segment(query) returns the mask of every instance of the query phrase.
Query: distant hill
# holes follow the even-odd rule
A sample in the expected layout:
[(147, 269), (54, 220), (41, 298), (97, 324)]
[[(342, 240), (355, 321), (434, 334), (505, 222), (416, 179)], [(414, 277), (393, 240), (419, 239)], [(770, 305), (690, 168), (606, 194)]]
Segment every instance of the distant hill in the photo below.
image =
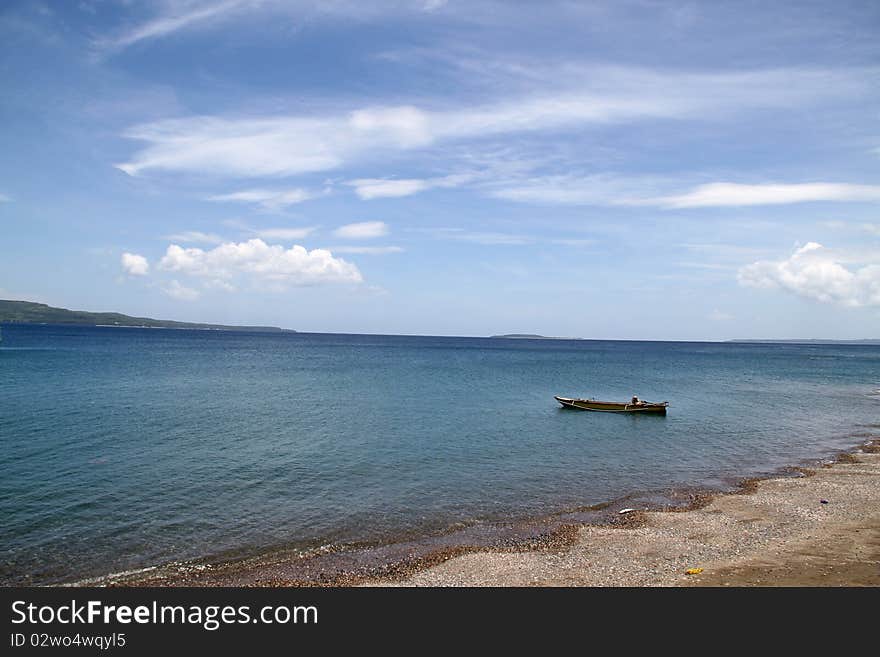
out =
[(0, 323), (21, 323), (75, 325), (191, 329), (241, 331), (280, 332), (296, 332), (289, 329), (261, 326), (234, 326), (194, 323), (133, 317), (118, 313), (77, 311), (52, 307), (45, 304), (12, 300), (0, 300)]

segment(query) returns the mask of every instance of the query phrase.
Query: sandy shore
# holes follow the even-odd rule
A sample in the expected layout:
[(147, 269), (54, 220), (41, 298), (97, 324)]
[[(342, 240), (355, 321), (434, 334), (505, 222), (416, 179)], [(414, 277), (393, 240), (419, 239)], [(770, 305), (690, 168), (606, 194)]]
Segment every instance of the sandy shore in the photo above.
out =
[[(707, 505), (681, 512), (634, 512), (627, 514), (627, 522), (617, 527), (584, 526), (579, 528), (568, 547), (521, 553), (480, 552), (453, 557), (439, 564), (400, 578), (369, 581), (366, 585), (427, 586), (880, 586), (880, 455), (876, 442), (854, 454), (841, 456), (835, 464), (807, 472), (807, 477), (760, 480), (745, 486), (741, 494), (716, 495)], [(688, 569), (703, 569), (697, 574), (687, 574)]]

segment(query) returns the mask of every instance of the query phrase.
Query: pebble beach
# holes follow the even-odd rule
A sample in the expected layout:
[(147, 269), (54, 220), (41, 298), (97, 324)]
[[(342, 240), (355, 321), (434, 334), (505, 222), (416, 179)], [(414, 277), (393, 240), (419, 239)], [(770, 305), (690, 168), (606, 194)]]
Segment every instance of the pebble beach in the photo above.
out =
[(787, 477), (745, 482), (738, 493), (722, 494), (682, 512), (631, 511), (626, 522), (614, 527), (581, 526), (570, 545), (562, 549), (517, 553), (473, 553), (451, 558), (443, 563), (395, 580), (374, 581), (369, 584), (404, 586), (776, 586), (880, 586), (880, 448), (875, 440), (852, 453), (841, 454), (834, 463), (804, 472), (802, 477)]
[(734, 492), (695, 496), (690, 505), (669, 510), (623, 509), (613, 523), (565, 525), (527, 545), (475, 549), (464, 547), (439, 552), (367, 573), (345, 573), (304, 581), (302, 561), (292, 556), (222, 564), (171, 564), (134, 573), (119, 574), (79, 584), (122, 586), (314, 586), (442, 587), (679, 587), (826, 586), (849, 587), (880, 585), (880, 440), (874, 439), (815, 468), (795, 468), (796, 475), (744, 480)]

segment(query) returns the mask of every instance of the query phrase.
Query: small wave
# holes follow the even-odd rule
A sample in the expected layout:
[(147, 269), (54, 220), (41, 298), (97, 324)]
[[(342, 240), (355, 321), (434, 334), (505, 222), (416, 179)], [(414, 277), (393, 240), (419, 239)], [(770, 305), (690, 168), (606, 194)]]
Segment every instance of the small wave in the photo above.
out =
[(152, 565), (147, 567), (122, 571), (115, 572), (96, 577), (79, 580), (75, 582), (60, 585), (66, 587), (99, 586), (115, 579), (139, 574), (151, 571), (156, 570), (158, 566)]

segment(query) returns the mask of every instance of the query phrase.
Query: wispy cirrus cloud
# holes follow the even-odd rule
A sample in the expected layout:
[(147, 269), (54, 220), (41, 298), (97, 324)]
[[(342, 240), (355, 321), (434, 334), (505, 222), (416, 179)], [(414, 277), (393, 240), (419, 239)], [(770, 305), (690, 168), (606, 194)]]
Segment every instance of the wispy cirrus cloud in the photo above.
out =
[(345, 183), (355, 188), (355, 192), (361, 199), (368, 200), (377, 198), (410, 196), (434, 188), (447, 188), (456, 187), (470, 181), (476, 177), (472, 174), (455, 174), (449, 176), (419, 179), (397, 179), (393, 178), (381, 179), (358, 179)]
[(164, 2), (159, 13), (152, 19), (132, 27), (114, 37), (98, 41), (97, 46), (109, 50), (121, 50), (142, 41), (164, 37), (179, 31), (208, 23), (214, 20), (227, 17), (231, 14), (260, 3), (254, 0), (228, 0), (216, 2), (196, 2), (178, 1)]
[(416, 194), (429, 188), (427, 181), (422, 179), (357, 179), (346, 184), (354, 187), (357, 194), (360, 198), (367, 200), (375, 198), (396, 197), (402, 197)]
[(379, 221), (371, 221), (348, 224), (340, 227), (335, 230), (333, 234), (337, 237), (348, 239), (370, 239), (384, 236), (389, 233), (389, 228), (386, 223)]
[(648, 199), (626, 201), (630, 204), (658, 205), (669, 208), (734, 207), (742, 206), (787, 204), (822, 201), (835, 202), (873, 202), (880, 201), (880, 186), (843, 183), (831, 183), (821, 182), (786, 184), (741, 184), (725, 182), (717, 182), (699, 186), (684, 194)]
[(880, 306), (880, 252), (870, 254), (867, 259), (864, 254), (855, 256), (860, 262), (852, 263), (853, 256), (833, 251), (816, 242), (809, 242), (794, 251), (787, 259), (758, 261), (741, 268), (738, 273), (738, 281), (743, 285), (760, 288), (779, 288), (798, 295), (824, 303), (832, 303), (849, 307)]
[(403, 247), (395, 246), (372, 246), (350, 245), (334, 246), (331, 250), (337, 253), (375, 255), (383, 255), (395, 253), (400, 253), (404, 251)]
[(318, 197), (318, 193), (299, 188), (283, 190), (257, 189), (245, 190), (231, 193), (209, 196), (206, 200), (217, 202), (243, 202), (256, 204), (267, 210), (275, 211)]
[(216, 234), (212, 233), (207, 233), (199, 231), (184, 231), (167, 235), (163, 239), (174, 242), (213, 244), (219, 244), (223, 242), (223, 238)]
[[(167, 171), (247, 178), (286, 176), (331, 170), (344, 165), (397, 152), (423, 149), (454, 141), (594, 126), (598, 127), (646, 121), (669, 120), (721, 121), (751, 110), (799, 108), (828, 100), (837, 101), (869, 89), (870, 71), (783, 69), (739, 72), (707, 73), (619, 68), (593, 68), (593, 75), (582, 79), (578, 85), (557, 81), (542, 93), (500, 99), (489, 104), (435, 109), (404, 105), (360, 107), (351, 111), (313, 115), (283, 115), (247, 117), (196, 116), (146, 123), (129, 129), (124, 135), (146, 145), (117, 167), (133, 176), (149, 171)], [(366, 195), (402, 195), (423, 190), (432, 183), (425, 180), (390, 183), (367, 177), (360, 186)]]
[(236, 230), (243, 234), (265, 239), (296, 240), (303, 239), (318, 231), (319, 226), (287, 226), (265, 227), (256, 227), (246, 222), (236, 219), (229, 219), (222, 222), (226, 227)]
[(627, 177), (608, 174), (599, 174), (590, 176), (554, 175), (532, 177), (521, 177), (492, 183), (486, 188), (489, 195), (506, 200), (524, 203), (556, 205), (605, 205), (626, 204), (627, 200), (646, 194), (655, 194), (669, 184), (668, 180), (645, 177)]
[(254, 229), (252, 232), (261, 238), (267, 239), (294, 240), (302, 239), (313, 233), (317, 227), (298, 227), (296, 228), (284, 227), (278, 228), (270, 228)]
[(437, 239), (458, 241), (493, 246), (517, 246), (531, 244), (536, 242), (536, 238), (532, 236), (519, 234), (489, 231), (474, 231), (461, 228), (432, 228), (419, 231), (427, 233)]
[(138, 43), (160, 39), (181, 32), (218, 26), (243, 16), (252, 16), (258, 12), (263, 15), (280, 14), (290, 14), (301, 20), (325, 17), (360, 21), (379, 18), (392, 13), (413, 12), (433, 12), (446, 4), (445, 0), (398, 1), (394, 0), (374, 0), (368, 3), (343, 0), (335, 0), (331, 2), (318, 2), (311, 0), (164, 0), (158, 3), (158, 10), (152, 18), (129, 26), (112, 37), (99, 40), (96, 44), (99, 48), (111, 52), (120, 51)]
[(634, 176), (630, 177), (601, 174), (581, 177), (567, 175), (526, 178), (497, 182), (488, 187), (489, 194), (495, 197), (518, 202), (539, 204), (627, 206), (648, 206), (672, 209), (774, 205), (814, 202), (880, 202), (880, 186), (848, 183), (813, 182), (807, 183), (766, 183), (748, 184), (717, 182), (698, 185), (681, 194), (669, 191), (682, 184), (669, 177)]

